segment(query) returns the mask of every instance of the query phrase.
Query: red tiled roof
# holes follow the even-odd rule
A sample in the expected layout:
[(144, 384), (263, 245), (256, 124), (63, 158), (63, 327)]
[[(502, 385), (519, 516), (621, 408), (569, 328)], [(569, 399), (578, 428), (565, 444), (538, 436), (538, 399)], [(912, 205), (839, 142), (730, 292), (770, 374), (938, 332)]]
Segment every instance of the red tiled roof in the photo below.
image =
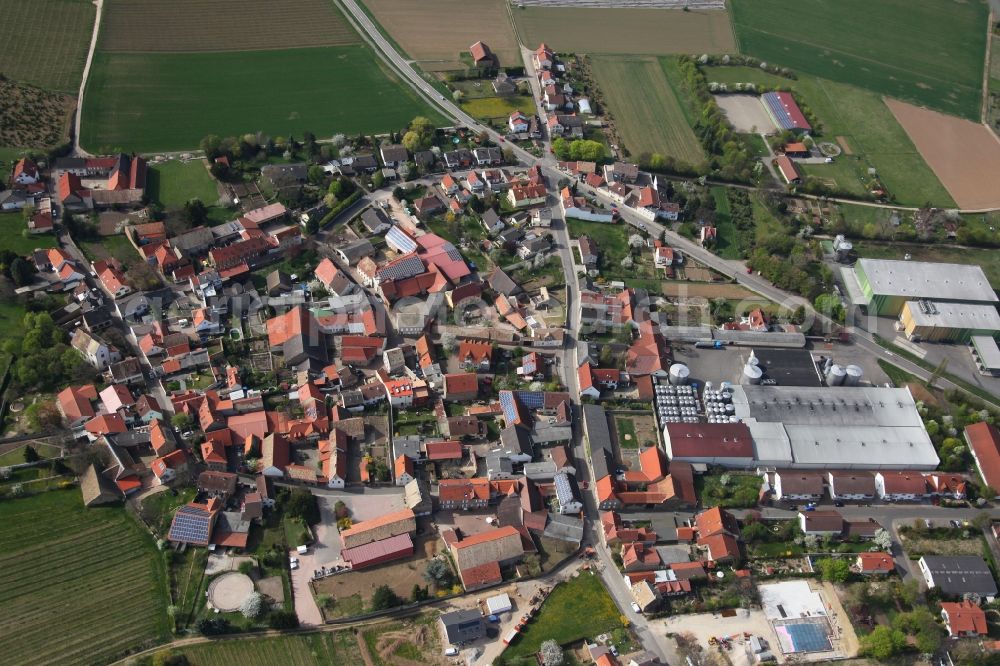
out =
[(858, 554), (858, 561), (859, 567), (862, 572), (883, 572), (888, 573), (894, 571), (895, 567), (894, 561), (891, 555), (881, 552), (866, 552)]
[(668, 423), (665, 429), (669, 436), (671, 454), (672, 458), (752, 458), (754, 454), (752, 437), (748, 427), (744, 423), (728, 424), (692, 424)]
[(439, 484), (439, 501), (458, 501), (464, 499), (474, 499), (488, 501), (490, 497), (490, 484), (486, 478), (474, 478), (472, 479), (442, 479)]
[(502, 576), (498, 562), (490, 562), (485, 564), (464, 569), (460, 572), (463, 583), (466, 588), (475, 588), (482, 587), (501, 582)]
[(994, 425), (983, 422), (967, 425), (965, 432), (965, 436), (971, 448), (978, 467), (986, 483), (997, 492), (1000, 493), (1000, 433)]
[(917, 472), (893, 471), (883, 471), (881, 474), (883, 478), (884, 487), (886, 494), (913, 494), (919, 497), (927, 494), (927, 482), (923, 475)]
[(969, 601), (960, 602), (941, 602), (942, 612), (947, 614), (947, 622), (951, 635), (973, 633), (985, 636), (988, 632), (988, 627), (984, 610)]
[(478, 376), (474, 373), (449, 373), (444, 376), (445, 395), (464, 395), (475, 396), (478, 392)]
[(445, 460), (461, 459), (463, 455), (463, 450), (461, 442), (450, 440), (448, 441), (426, 442), (425, 447), (428, 460), (432, 461)]

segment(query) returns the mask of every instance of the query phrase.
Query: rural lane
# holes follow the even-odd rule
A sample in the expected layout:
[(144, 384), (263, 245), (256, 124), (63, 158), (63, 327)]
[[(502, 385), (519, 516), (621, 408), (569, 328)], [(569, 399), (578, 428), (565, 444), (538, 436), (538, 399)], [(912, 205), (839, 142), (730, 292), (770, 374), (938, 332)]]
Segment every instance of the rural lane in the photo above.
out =
[(91, 155), (80, 147), (80, 133), (81, 129), (84, 95), (98, 39), (104, 3), (103, 0), (94, 0), (96, 11), (95, 19), (88, 51), (78, 94), (77, 103), (74, 120), (73, 156), (87, 157)]

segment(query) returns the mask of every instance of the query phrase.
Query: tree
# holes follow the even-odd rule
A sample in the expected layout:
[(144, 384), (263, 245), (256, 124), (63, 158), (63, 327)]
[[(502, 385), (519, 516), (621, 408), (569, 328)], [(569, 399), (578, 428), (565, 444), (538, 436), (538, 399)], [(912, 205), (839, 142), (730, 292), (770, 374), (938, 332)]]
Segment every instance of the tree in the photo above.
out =
[(560, 666), (564, 661), (564, 654), (562, 648), (553, 638), (545, 641), (541, 644), (539, 652), (544, 666)]
[(282, 609), (273, 611), (269, 614), (268, 621), (269, 627), (273, 629), (292, 629), (299, 626), (299, 622), (296, 613), (292, 610), (286, 610)]
[(429, 592), (426, 586), (423, 587), (415, 583), (412, 589), (410, 599), (413, 603), (423, 601), (429, 598)]
[(171, 417), (171, 423), (173, 427), (179, 430), (184, 431), (188, 430), (192, 424), (192, 419), (190, 415), (184, 412), (179, 412)]
[(326, 174), (322, 167), (318, 165), (313, 165), (308, 168), (307, 177), (309, 182), (314, 185), (321, 185), (326, 178)]
[(245, 618), (250, 619), (255, 619), (260, 616), (264, 608), (264, 601), (262, 595), (258, 592), (253, 592), (243, 602), (240, 607), (240, 611)]
[(307, 488), (296, 488), (289, 495), (284, 507), (289, 516), (302, 519), (305, 523), (311, 525), (320, 522), (320, 514), (318, 505), (315, 497)]
[(816, 297), (814, 303), (815, 309), (822, 314), (839, 323), (844, 323), (846, 314), (843, 305), (837, 295), (829, 293), (824, 293)]
[(24, 415), (32, 431), (41, 432), (59, 428), (62, 422), (62, 417), (53, 401), (37, 401), (29, 405), (25, 410)]
[(15, 285), (19, 287), (24, 286), (32, 282), (35, 271), (33, 265), (21, 257), (17, 257), (11, 263), (9, 267), (10, 276)]
[(817, 561), (817, 566), (821, 574), (824, 581), (842, 583), (846, 581), (850, 574), (850, 567), (847, 558), (825, 558)]
[(861, 638), (860, 643), (860, 653), (880, 660), (886, 660), (896, 654), (906, 646), (906, 637), (902, 631), (891, 629), (883, 625), (879, 625), (868, 635)]
[(888, 531), (882, 528), (878, 528), (874, 534), (873, 543), (884, 551), (891, 552), (892, 542), (891, 536)]
[(36, 462), (41, 458), (33, 446), (27, 445), (24, 450), (23, 454), (25, 463), (32, 463)]
[(440, 589), (448, 588), (452, 583), (454, 579), (453, 573), (450, 566), (446, 560), (437, 558), (430, 561), (427, 566), (424, 575), (424, 579), (433, 584)]
[(201, 635), (209, 636), (222, 634), (228, 632), (229, 628), (229, 621), (221, 617), (215, 617), (213, 618), (203, 618), (197, 621), (195, 628)]
[(751, 543), (765, 541), (769, 538), (771, 534), (767, 526), (760, 522), (753, 522), (743, 527), (742, 534), (744, 540)]
[(204, 203), (197, 199), (193, 199), (184, 204), (182, 213), (182, 217), (192, 227), (202, 225), (208, 221), (208, 210)]
[(371, 603), (372, 609), (377, 611), (391, 608), (402, 605), (403, 601), (393, 590), (386, 585), (381, 585), (376, 587), (373, 593)]

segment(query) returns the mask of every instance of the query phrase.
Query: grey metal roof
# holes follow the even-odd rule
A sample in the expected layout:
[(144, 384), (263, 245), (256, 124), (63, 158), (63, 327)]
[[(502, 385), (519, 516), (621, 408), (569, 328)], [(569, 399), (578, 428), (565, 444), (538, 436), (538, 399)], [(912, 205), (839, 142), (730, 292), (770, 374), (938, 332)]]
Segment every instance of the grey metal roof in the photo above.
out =
[(753, 435), (758, 460), (773, 464), (782, 464), (786, 461), (791, 467), (857, 469), (888, 468), (934, 469), (939, 460), (908, 389), (869, 387), (816, 387), (734, 386), (732, 390), (736, 416), (744, 420)]
[(440, 620), (445, 630), (449, 644), (455, 644), (480, 638), (484, 632), (484, 626), (481, 614), (478, 610), (459, 610), (440, 615)]
[(912, 319), (917, 326), (928, 326), (946, 328), (957, 328), (1000, 331), (1000, 316), (995, 305), (983, 304), (936, 302), (923, 304), (919, 301), (909, 301), (905, 304), (909, 309)]
[(584, 528), (584, 524), (582, 518), (559, 514), (550, 513), (548, 522), (543, 533), (547, 537), (578, 543), (582, 540)]
[(960, 596), (966, 593), (974, 593), (984, 596), (995, 596), (998, 591), (996, 583), (988, 566), (981, 556), (924, 556), (922, 560), (923, 564), (932, 576), (935, 586), (948, 596)]
[(928, 298), (945, 300), (995, 302), (999, 300), (980, 266), (947, 263), (886, 260), (862, 258), (857, 261), (866, 276), (874, 294), (918, 298)]
[(981, 361), (986, 368), (990, 370), (995, 370), (1000, 369), (1000, 348), (994, 338), (987, 336), (972, 336), (971, 341)]

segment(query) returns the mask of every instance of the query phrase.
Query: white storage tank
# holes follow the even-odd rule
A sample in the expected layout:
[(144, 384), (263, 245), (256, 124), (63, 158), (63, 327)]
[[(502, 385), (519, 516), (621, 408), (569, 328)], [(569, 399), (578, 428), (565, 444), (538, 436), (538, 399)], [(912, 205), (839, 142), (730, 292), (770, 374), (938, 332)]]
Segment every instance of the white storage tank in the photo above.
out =
[(837, 364), (832, 364), (826, 373), (826, 378), (828, 386), (840, 386), (844, 384), (846, 376), (846, 372), (844, 368)]
[(760, 384), (763, 372), (758, 366), (747, 363), (743, 370), (743, 377), (745, 382), (751, 384)]
[(846, 375), (845, 386), (857, 386), (860, 382), (863, 376), (863, 370), (858, 365), (849, 365), (846, 369)]
[(678, 385), (684, 385), (689, 381), (690, 371), (686, 365), (679, 363), (675, 363), (669, 367), (669, 380), (671, 384)]

